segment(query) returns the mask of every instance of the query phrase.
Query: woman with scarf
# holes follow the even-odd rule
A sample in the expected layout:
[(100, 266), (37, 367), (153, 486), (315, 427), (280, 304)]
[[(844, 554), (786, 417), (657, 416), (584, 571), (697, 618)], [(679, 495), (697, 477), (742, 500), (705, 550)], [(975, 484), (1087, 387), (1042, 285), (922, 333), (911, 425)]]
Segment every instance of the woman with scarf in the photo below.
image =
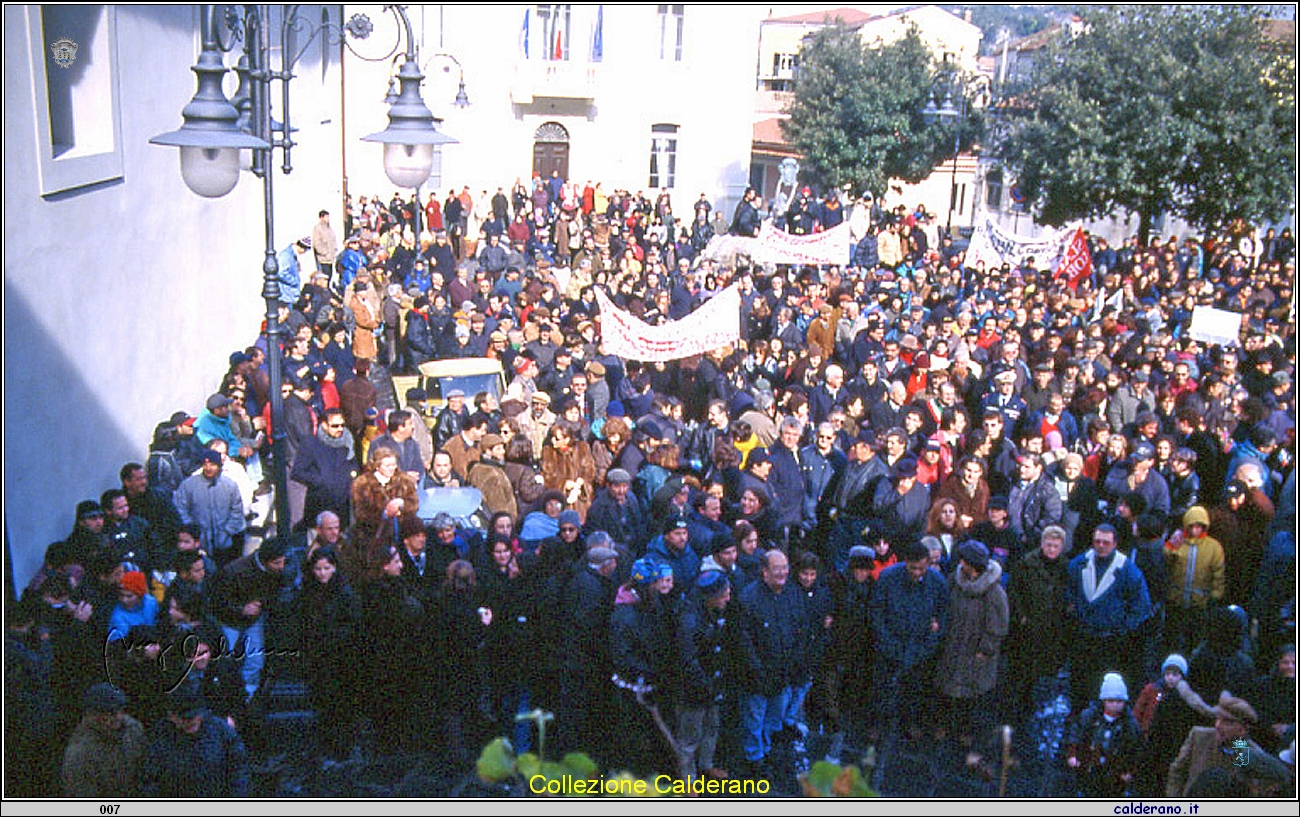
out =
[(364, 473), (352, 483), (352, 507), (355, 523), (351, 539), (353, 545), (363, 556), (374, 547), (396, 544), (397, 530), (402, 519), (415, 518), (419, 505), (419, 494), (414, 480), (407, 474), (399, 470), (397, 457), (391, 448), (377, 446), (371, 448)]

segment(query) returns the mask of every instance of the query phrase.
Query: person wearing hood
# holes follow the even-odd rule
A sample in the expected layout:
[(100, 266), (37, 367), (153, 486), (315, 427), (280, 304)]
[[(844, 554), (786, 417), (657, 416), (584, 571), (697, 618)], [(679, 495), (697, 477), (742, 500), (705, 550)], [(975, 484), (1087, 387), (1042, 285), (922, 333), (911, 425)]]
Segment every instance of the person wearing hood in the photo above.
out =
[(1166, 541), (1165, 549), (1168, 568), (1167, 607), (1167, 643), (1178, 649), (1185, 650), (1198, 644), (1206, 626), (1206, 613), (1210, 606), (1222, 601), (1225, 590), (1225, 564), (1223, 547), (1217, 540), (1209, 536), (1210, 516), (1204, 507), (1194, 506), (1183, 515), (1183, 527)]
[(988, 548), (977, 540), (968, 540), (957, 547), (959, 566), (949, 586), (947, 637), (940, 652), (936, 676), (938, 690), (945, 696), (951, 716), (949, 721), (963, 744), (973, 747), (967, 758), (967, 765), (977, 766), (982, 759), (979, 747), (989, 731), (989, 717), (993, 711), (988, 697), (996, 685), (1001, 645), (1008, 632), (1009, 614), (1007, 598), (1001, 582), (1002, 569), (998, 562), (991, 559)]

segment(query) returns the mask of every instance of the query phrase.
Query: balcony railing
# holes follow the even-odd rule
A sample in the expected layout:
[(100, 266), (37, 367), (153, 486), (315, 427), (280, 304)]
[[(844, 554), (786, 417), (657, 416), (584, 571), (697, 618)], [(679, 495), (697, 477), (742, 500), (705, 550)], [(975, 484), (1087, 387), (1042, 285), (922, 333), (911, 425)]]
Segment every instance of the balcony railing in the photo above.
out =
[(530, 60), (520, 62), (516, 65), (514, 83), (512, 87), (512, 99), (517, 104), (530, 104), (536, 99), (565, 99), (594, 100), (597, 94), (600, 69), (599, 63), (563, 61), (550, 61)]

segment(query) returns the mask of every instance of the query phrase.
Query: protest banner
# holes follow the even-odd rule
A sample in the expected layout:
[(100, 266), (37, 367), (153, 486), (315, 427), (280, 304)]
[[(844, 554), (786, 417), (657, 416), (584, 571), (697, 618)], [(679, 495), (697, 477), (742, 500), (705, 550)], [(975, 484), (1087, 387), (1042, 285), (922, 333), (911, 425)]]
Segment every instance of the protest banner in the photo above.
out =
[(1188, 335), (1194, 339), (1202, 342), (1227, 346), (1237, 346), (1244, 314), (1199, 305), (1194, 308)]
[(986, 218), (984, 223), (976, 228), (966, 252), (964, 264), (972, 269), (982, 260), (985, 269), (990, 271), (1005, 264), (1015, 267), (1032, 257), (1036, 268), (1058, 270), (1066, 257), (1067, 251), (1080, 232), (1080, 225), (1069, 225), (1059, 230), (1049, 229), (1036, 238), (1028, 238), (1007, 232)]
[(647, 362), (664, 362), (701, 354), (737, 341), (740, 337), (740, 293), (734, 284), (720, 292), (683, 319), (653, 326), (614, 305), (601, 289), (595, 289), (600, 312), (601, 333), (604, 349), (625, 359)]

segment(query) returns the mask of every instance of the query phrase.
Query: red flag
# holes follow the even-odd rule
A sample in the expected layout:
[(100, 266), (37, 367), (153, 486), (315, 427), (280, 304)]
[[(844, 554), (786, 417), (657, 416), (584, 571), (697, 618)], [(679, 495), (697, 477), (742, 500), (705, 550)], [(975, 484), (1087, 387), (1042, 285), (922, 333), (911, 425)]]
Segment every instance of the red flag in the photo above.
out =
[(1083, 229), (1080, 226), (1067, 246), (1056, 276), (1066, 278), (1067, 284), (1072, 291), (1076, 291), (1080, 283), (1091, 275), (1093, 270), (1092, 260)]
[(562, 41), (562, 31), (557, 28), (555, 42), (554, 54), (553, 59), (557, 61), (563, 60), (564, 56)]

